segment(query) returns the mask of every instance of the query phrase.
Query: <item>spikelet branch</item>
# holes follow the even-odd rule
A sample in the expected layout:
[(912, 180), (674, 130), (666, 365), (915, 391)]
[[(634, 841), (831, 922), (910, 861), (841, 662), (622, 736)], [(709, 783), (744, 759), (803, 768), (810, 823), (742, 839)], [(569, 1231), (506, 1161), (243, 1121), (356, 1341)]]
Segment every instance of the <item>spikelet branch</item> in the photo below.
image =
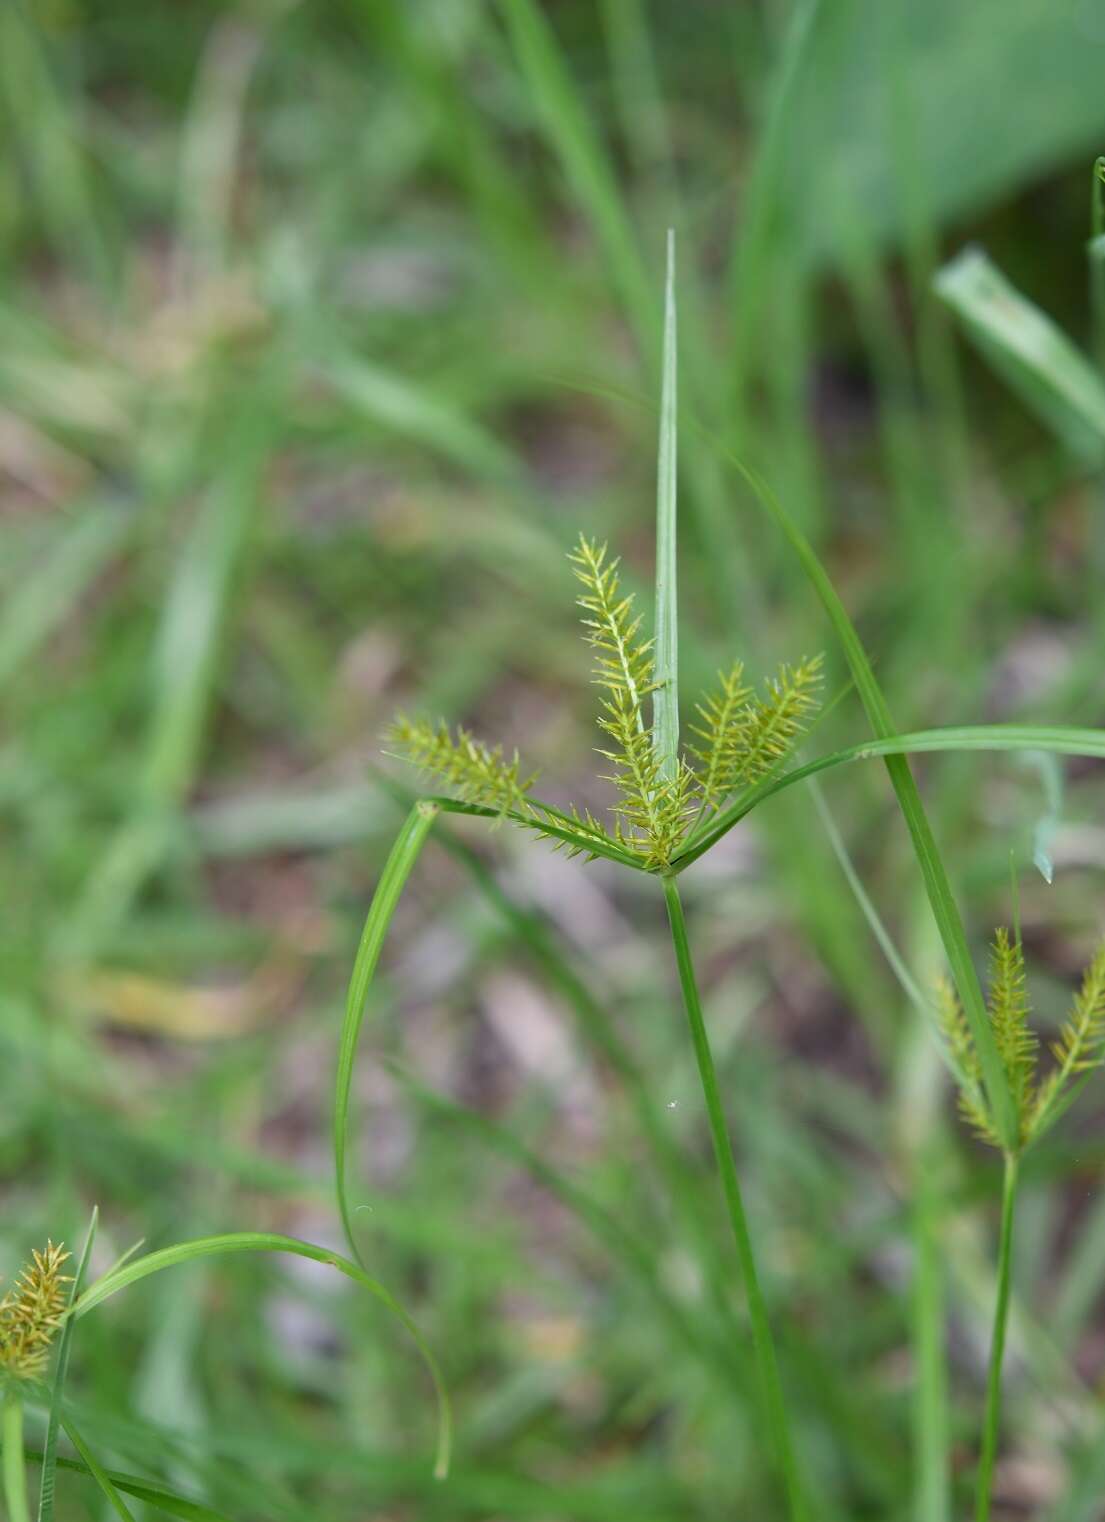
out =
[(633, 614), (633, 598), (621, 594), (617, 560), (608, 561), (606, 548), (581, 537), (570, 557), (574, 573), (584, 589), (577, 602), (585, 614), (583, 621), (587, 639), (595, 653), (593, 680), (602, 689), (598, 725), (611, 744), (598, 750), (613, 768), (604, 777), (615, 785), (621, 797), (614, 807), (616, 843), (640, 857), (648, 869), (661, 869), (669, 863), (696, 808), (694, 775), (682, 760), (671, 780), (664, 780), (644, 716), (643, 698), (655, 689), (652, 644), (640, 638), (641, 616)]
[(1057, 1116), (1062, 1102), (1073, 1080), (1094, 1070), (1105, 1062), (1105, 944), (1102, 944), (1085, 972), (1081, 986), (1073, 1001), (1071, 1013), (1051, 1048), (1057, 1065), (1040, 1086), (1031, 1120), (1031, 1135), (1038, 1136)]
[(575, 575), (585, 590), (576, 600), (585, 615), (583, 622), (588, 642), (596, 653), (593, 680), (607, 691), (607, 701), (624, 711), (627, 723), (643, 734), (646, 730), (642, 699), (654, 689), (652, 642), (640, 639), (642, 616), (632, 614), (633, 596), (621, 596), (618, 572), (619, 560), (607, 561), (607, 549), (581, 535), (576, 548), (568, 555)]
[(963, 1119), (981, 1139), (996, 1147), (1000, 1146), (1000, 1139), (993, 1123), (983, 1088), (980, 1063), (968, 1022), (954, 987), (945, 976), (937, 984), (936, 997), (939, 1026), (959, 1086), (958, 1105)]
[(24, 1267), (14, 1286), (0, 1301), (0, 1370), (17, 1379), (37, 1379), (45, 1373), (51, 1341), (60, 1326), (67, 1299), (65, 1286), (72, 1282), (71, 1277), (60, 1272), (69, 1255), (61, 1246), (48, 1242), (45, 1251), (34, 1250), (32, 1261)]
[(816, 708), (823, 674), (823, 658), (819, 655), (790, 666), (781, 664), (778, 674), (766, 682), (764, 695), (749, 705), (744, 719), (742, 742), (736, 760), (734, 785), (750, 785), (760, 780), (787, 756)]
[(528, 796), (538, 774), (523, 775), (517, 750), (507, 761), (502, 746), (490, 747), (459, 725), (454, 736), (443, 722), (434, 725), (424, 721), (412, 721), (401, 715), (394, 722), (386, 738), (402, 757), (425, 773), (455, 788), (462, 801), (493, 809), (503, 816), (509, 811), (526, 812)]
[(1023, 948), (1019, 939), (1012, 940), (1003, 926), (997, 930), (991, 950), (988, 1009), (996, 1043), (1022, 1127), (1031, 1114), (1034, 1102), (1033, 1091), (1038, 1041), (1028, 1023), (1029, 1007), (1026, 986)]
[(717, 808), (739, 783), (748, 734), (752, 689), (743, 683), (743, 663), (738, 660), (729, 669), (718, 673), (718, 689), (695, 706), (699, 721), (689, 727), (701, 744), (688, 744), (688, 750), (699, 763), (699, 789), (703, 809)]

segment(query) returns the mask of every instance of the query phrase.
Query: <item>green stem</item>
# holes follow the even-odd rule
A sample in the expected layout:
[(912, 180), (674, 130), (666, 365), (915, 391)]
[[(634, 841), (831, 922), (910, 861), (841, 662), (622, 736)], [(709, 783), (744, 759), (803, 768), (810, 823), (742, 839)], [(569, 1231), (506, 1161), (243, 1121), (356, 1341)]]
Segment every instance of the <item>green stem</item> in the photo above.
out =
[(913, 1216), (914, 1278), (912, 1293), (912, 1325), (916, 1375), (913, 1409), (915, 1466), (916, 1470), (914, 1522), (949, 1522), (948, 1426), (948, 1380), (944, 1340), (945, 1308), (944, 1267), (941, 1254), (940, 1229), (940, 1191), (937, 1173), (939, 1154), (936, 1137), (920, 1144), (913, 1176), (914, 1198)]
[(1018, 1180), (1018, 1161), (1016, 1155), (1007, 1152), (1005, 1158), (998, 1268), (998, 1284), (991, 1345), (986, 1407), (976, 1494), (976, 1522), (989, 1522), (993, 1473), (998, 1441), (1001, 1411), (1001, 1393), (1002, 1371), (1011, 1286), (1011, 1263), (1014, 1217)]
[(23, 1429), (23, 1401), (18, 1389), (12, 1384), (5, 1395), (2, 1423), (3, 1463), (3, 1487), (9, 1522), (30, 1522), (30, 1517), (24, 1460)]
[(765, 1416), (788, 1501), (790, 1522), (806, 1522), (809, 1515), (799, 1480), (775, 1350), (727, 1128), (722, 1099), (699, 996), (683, 911), (675, 877), (665, 874), (663, 881), (673, 943), (685, 1006), (701, 1081), (714, 1150), (746, 1293)]

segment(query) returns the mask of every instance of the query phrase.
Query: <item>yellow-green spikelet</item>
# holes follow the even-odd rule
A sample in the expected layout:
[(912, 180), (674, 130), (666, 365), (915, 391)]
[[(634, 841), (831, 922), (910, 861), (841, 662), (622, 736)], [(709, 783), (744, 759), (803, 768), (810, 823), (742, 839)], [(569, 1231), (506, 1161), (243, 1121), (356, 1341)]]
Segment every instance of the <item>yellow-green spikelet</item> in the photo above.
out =
[(38, 1379), (45, 1371), (51, 1343), (60, 1326), (67, 1300), (66, 1286), (72, 1279), (60, 1269), (69, 1256), (61, 1246), (48, 1241), (45, 1251), (34, 1250), (31, 1262), (24, 1267), (14, 1286), (0, 1301), (0, 1371), (19, 1379)]

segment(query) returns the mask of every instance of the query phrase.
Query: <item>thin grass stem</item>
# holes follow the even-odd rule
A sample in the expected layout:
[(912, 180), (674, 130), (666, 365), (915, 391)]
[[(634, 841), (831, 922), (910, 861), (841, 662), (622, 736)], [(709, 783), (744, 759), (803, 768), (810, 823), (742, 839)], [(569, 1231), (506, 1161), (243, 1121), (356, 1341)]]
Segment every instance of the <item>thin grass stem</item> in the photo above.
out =
[(778, 1364), (726, 1122), (723, 1103), (698, 991), (682, 905), (674, 875), (665, 874), (663, 880), (672, 938), (687, 1017), (693, 1041), (712, 1140), (731, 1227), (744, 1282), (766, 1421), (787, 1500), (790, 1522), (808, 1522), (809, 1514), (800, 1483), (778, 1369)]
[(1005, 1157), (999, 1250), (997, 1296), (994, 1315), (985, 1412), (976, 1496), (976, 1522), (988, 1522), (990, 1515), (994, 1467), (1000, 1426), (1002, 1373), (1010, 1297), (1013, 1229), (1018, 1182), (1018, 1158), (1008, 1152)]
[(5, 1395), (2, 1423), (3, 1454), (2, 1459), (4, 1497), (9, 1522), (30, 1522), (23, 1444), (23, 1401), (18, 1389), (12, 1384)]

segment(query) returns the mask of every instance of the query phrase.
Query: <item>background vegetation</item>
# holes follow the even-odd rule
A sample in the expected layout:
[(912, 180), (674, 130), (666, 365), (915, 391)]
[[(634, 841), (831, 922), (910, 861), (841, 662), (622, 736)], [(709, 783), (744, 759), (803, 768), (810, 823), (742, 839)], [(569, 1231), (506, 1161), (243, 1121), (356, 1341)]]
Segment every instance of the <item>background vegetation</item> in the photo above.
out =
[[(543, 795), (594, 805), (592, 701), (565, 554), (581, 528), (623, 551), (630, 585), (651, 579), (664, 230), (678, 230), (681, 339), (681, 662), (691, 691), (739, 649), (757, 676), (796, 651), (826, 649), (828, 692), (845, 689), (845, 667), (798, 567), (726, 459), (734, 451), (764, 473), (817, 546), (865, 639), (901, 728), (1007, 720), (1103, 724), (1100, 446), (1030, 373), (1015, 390), (961, 341), (932, 277), (972, 240), (1090, 353), (1089, 168), (1105, 142), (1105, 24), (1096, 5), (1035, 0), (822, 0), (822, 5), (571, 0), (11, 1), (0, 9), (0, 433), (5, 471), (0, 511), (0, 970), (0, 1260), (7, 1278), (49, 1234), (75, 1246), (97, 1201), (99, 1268), (131, 1244), (251, 1228), (340, 1245), (328, 1142), (333, 1064), (346, 983), (368, 899), (406, 804), (380, 781), (380, 734), (396, 708), (466, 722), (543, 766)], [(80, 1428), (103, 1458), (197, 1496), (231, 1516), (567, 1522), (774, 1517), (777, 1503), (754, 1414), (753, 1367), (725, 1351), (733, 1279), (658, 894), (649, 882), (468, 821), (439, 826), (402, 901), (365, 1029), (353, 1191), (366, 1261), (414, 1312), (444, 1364), (457, 1406), (456, 1464), (447, 1485), (432, 1481), (433, 1409), (424, 1367), (378, 1306), (306, 1264), (228, 1258), (155, 1277), (79, 1325), (68, 1389)], [(929, 1031), (891, 974), (837, 857), (841, 840), (921, 987), (931, 988), (942, 962), (905, 830), (881, 768), (859, 765), (774, 800), (682, 880), (800, 1447), (826, 1522), (961, 1516), (970, 1487), (990, 1315), (1000, 1164), (965, 1134)], [(1100, 1099), (1088, 1098), (1025, 1162), (996, 1517), (1086, 1522), (1105, 1517)], [(1100, 765), (936, 754), (914, 764), (981, 963), (994, 923), (1010, 921), (1012, 855), (1039, 1026), (1052, 1032), (1104, 925)], [(846, 693), (805, 753), (866, 738), (861, 706)], [(85, 1479), (61, 1474), (59, 1517), (102, 1515)], [(656, 1168), (649, 1125), (679, 1144), (673, 1177)]]

